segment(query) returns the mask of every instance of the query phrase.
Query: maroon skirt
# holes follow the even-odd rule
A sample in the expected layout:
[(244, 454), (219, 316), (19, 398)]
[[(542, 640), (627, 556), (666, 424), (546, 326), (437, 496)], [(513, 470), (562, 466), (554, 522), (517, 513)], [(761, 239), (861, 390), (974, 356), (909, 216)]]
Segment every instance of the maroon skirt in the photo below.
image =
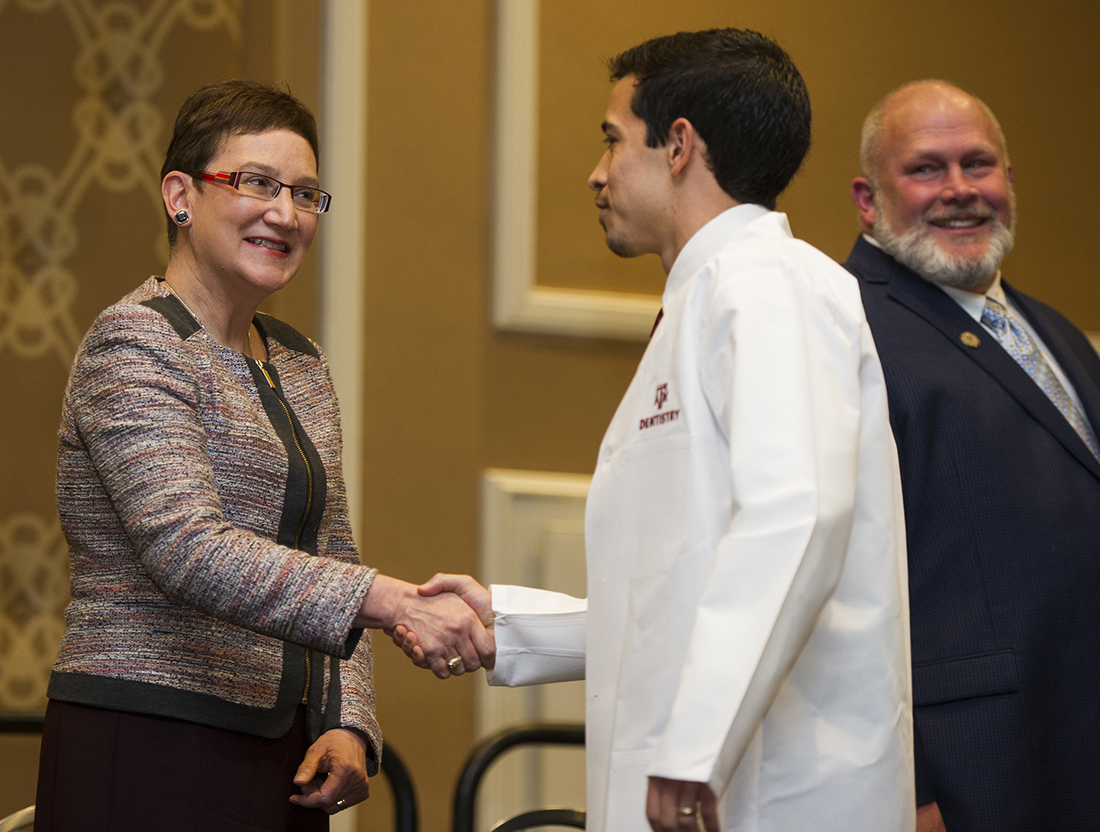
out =
[(35, 832), (124, 832), (217, 830), (221, 832), (322, 832), (328, 829), (328, 815), (319, 809), (303, 809), (288, 802), (290, 795), (301, 793), (292, 780), (308, 749), (303, 708), (299, 707), (294, 724), (285, 737), (268, 739), (164, 717), (125, 713), (51, 700), (47, 707), (40, 762), (35, 821)]

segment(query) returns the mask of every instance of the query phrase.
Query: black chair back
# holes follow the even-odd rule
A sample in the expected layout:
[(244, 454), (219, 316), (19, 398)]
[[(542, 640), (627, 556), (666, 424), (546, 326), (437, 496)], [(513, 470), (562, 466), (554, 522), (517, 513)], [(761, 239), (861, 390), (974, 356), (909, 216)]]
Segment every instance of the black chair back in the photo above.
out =
[(548, 827), (564, 827), (585, 829), (586, 817), (583, 811), (572, 809), (542, 809), (526, 812), (504, 821), (493, 828), (492, 832), (521, 832), (532, 829)]
[(390, 744), (385, 743), (380, 767), (390, 787), (394, 802), (394, 832), (418, 832), (419, 828), (418, 810), (415, 789), (410, 775), (401, 757)]
[[(575, 724), (530, 723), (503, 730), (485, 739), (474, 748), (460, 772), (454, 796), (453, 832), (475, 832), (476, 798), (479, 786), (487, 770), (494, 760), (506, 751), (520, 745), (540, 744), (559, 745), (584, 745), (584, 726)], [(527, 825), (507, 826), (528, 816), (537, 815), (543, 812), (555, 812), (570, 813), (574, 821), (571, 825), (584, 829), (584, 813), (578, 810), (555, 810), (528, 812), (506, 821), (496, 827), (495, 832), (504, 832), (537, 827), (539, 823), (531, 823)], [(578, 827), (575, 821), (577, 817), (581, 819)], [(556, 821), (560, 827), (562, 821)], [(564, 814), (557, 817), (565, 818)], [(543, 826), (549, 825), (544, 821)]]

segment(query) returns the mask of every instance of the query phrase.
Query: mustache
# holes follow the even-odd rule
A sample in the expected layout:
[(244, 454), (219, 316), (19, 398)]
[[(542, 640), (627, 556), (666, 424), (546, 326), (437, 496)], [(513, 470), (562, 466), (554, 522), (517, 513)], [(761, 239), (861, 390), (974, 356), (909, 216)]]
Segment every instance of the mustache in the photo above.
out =
[(957, 220), (968, 220), (975, 219), (979, 220), (996, 219), (996, 212), (990, 208), (978, 207), (972, 207), (961, 209), (952, 209), (931, 213), (925, 216), (925, 222), (943, 222)]

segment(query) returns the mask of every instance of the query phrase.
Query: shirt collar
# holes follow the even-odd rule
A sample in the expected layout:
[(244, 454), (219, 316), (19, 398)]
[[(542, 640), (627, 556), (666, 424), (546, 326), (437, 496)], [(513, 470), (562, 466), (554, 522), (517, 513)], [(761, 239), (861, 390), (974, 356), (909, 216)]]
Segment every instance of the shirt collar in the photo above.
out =
[(863, 240), (878, 249), (882, 250), (882, 247), (878, 241), (872, 235), (865, 233), (861, 234)]
[(980, 322), (984, 311), (986, 298), (990, 297), (997, 301), (1007, 308), (1008, 304), (1002, 284), (1000, 271), (998, 271), (990, 288), (985, 294), (977, 293), (954, 287), (939, 285), (941, 289), (951, 297), (976, 321)]
[(671, 300), (688, 281), (695, 274), (734, 237), (755, 220), (769, 213), (769, 209), (755, 204), (740, 204), (722, 212), (707, 223), (695, 233), (679, 253), (668, 276), (662, 299), (667, 306)]
[[(975, 320), (980, 322), (984, 310), (986, 297), (991, 297), (1006, 307), (1009, 307), (1005, 293), (1001, 284), (1001, 274), (999, 269), (995, 276), (994, 281), (987, 293), (983, 294), (953, 287), (945, 286), (929, 281), (938, 286), (953, 299)], [(869, 234), (863, 233), (862, 236), (865, 241), (882, 251), (882, 247), (876, 239)]]

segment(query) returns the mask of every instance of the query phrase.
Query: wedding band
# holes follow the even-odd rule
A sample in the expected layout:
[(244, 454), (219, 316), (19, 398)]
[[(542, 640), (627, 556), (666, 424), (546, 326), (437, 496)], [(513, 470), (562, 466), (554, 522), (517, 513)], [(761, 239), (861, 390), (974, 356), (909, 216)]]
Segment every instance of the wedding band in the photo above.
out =
[(446, 666), (449, 671), (453, 673), (457, 670), (462, 666), (462, 658), (457, 656), (446, 662)]
[(342, 811), (349, 807), (344, 799), (340, 799), (335, 802), (334, 806), (338, 811)]
[(686, 817), (695, 815), (696, 809), (693, 807), (682, 806), (678, 808), (678, 814)]

